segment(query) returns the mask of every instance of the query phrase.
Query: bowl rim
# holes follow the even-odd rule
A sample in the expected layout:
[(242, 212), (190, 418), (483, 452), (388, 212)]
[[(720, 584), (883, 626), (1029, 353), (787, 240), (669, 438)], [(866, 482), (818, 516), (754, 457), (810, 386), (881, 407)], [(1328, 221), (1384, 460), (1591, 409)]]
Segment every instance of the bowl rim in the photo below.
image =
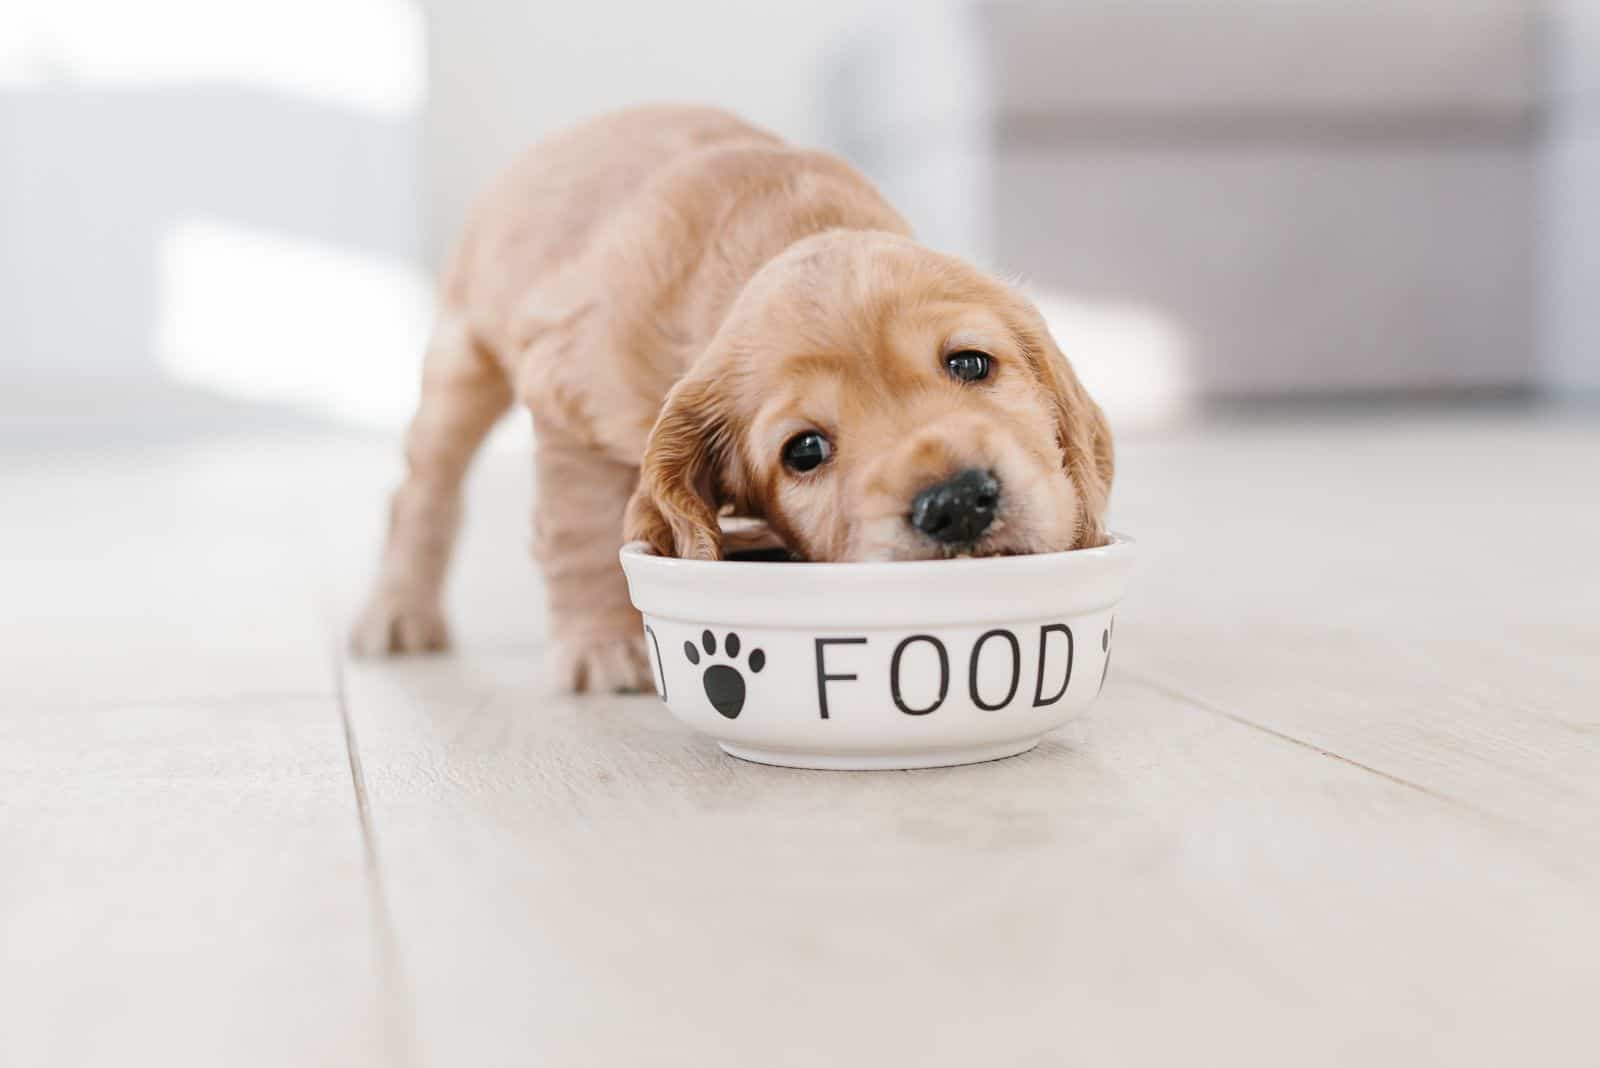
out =
[(780, 575), (825, 581), (892, 577), (897, 580), (969, 578), (976, 572), (986, 572), (996, 579), (1017, 577), (1067, 566), (1080, 567), (1132, 557), (1138, 542), (1121, 531), (1107, 530), (1108, 542), (1101, 546), (1047, 553), (974, 558), (856, 562), (807, 562), (739, 560), (694, 560), (655, 555), (642, 540), (623, 544), (618, 555), (623, 563), (648, 568), (663, 576), (708, 578), (711, 582), (733, 578), (729, 572), (735, 569), (743, 575), (770, 578)]
[(1115, 532), (1106, 546), (1064, 552), (983, 559), (804, 564), (758, 561), (697, 561), (657, 556), (633, 542), (618, 552), (633, 604), (648, 617), (815, 629), (896, 628), (911, 624), (949, 626), (1055, 619), (1109, 609), (1123, 598), (1135, 555), (1135, 542)]
[(657, 556), (637, 541), (623, 546), (618, 555), (635, 609), (657, 619), (813, 630), (865, 627), (898, 628), (914, 625), (957, 627), (1081, 616), (1115, 606), (1126, 591), (1134, 557), (1134, 539), (1114, 531), (1105, 546), (1023, 556), (987, 556), (978, 560), (913, 560), (811, 564), (753, 560), (679, 560), (673, 556)]

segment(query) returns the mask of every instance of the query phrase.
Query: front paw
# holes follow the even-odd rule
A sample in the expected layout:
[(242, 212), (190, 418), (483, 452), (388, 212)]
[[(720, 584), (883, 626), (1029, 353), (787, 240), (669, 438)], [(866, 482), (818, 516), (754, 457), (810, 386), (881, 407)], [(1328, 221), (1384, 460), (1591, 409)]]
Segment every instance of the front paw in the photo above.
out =
[(353, 627), (350, 636), (350, 649), (359, 656), (371, 656), (441, 651), (449, 648), (450, 640), (446, 622), (437, 604), (403, 595), (380, 593), (374, 596)]
[(559, 641), (556, 647), (555, 677), (564, 689), (577, 693), (644, 693), (654, 690), (652, 671), (646, 651), (643, 634), (584, 641)]

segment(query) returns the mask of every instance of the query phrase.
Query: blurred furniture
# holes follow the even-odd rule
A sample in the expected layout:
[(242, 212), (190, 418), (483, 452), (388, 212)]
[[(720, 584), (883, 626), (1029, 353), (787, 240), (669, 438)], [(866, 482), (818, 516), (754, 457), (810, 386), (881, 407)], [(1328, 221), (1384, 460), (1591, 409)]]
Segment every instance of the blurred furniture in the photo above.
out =
[(1544, 41), (1549, 70), (1541, 192), (1542, 224), (1540, 317), (1544, 381), (1557, 389), (1600, 394), (1600, 284), (1600, 5), (1591, 0), (1560, 0), (1550, 8)]
[[(1328, 391), (1496, 389), (1528, 387), (1540, 377), (1540, 343), (1552, 376), (1600, 381), (1600, 329), (1581, 295), (1600, 283), (1590, 239), (1600, 227), (1588, 189), (1600, 184), (1594, 124), (1577, 122), (1546, 144), (1548, 102), (1539, 39), (1570, 19), (1594, 20), (1580, 0), (1554, 14), (1514, 0), (1403, 4), (1234, 2), (1191, 4), (1139, 0), (1113, 3), (958, 3), (858, 39), (834, 73), (830, 113), (836, 142), (878, 179), (928, 240), (1080, 300), (1143, 309), (1182, 339), (1186, 374), (1202, 394), (1254, 395)], [(1546, 147), (1567, 160), (1560, 180), (1540, 180)], [(1568, 47), (1568, 67), (1594, 63), (1595, 50)], [(1567, 239), (1553, 252), (1540, 241), (1541, 228)], [(1584, 96), (1574, 76), (1568, 99)]]

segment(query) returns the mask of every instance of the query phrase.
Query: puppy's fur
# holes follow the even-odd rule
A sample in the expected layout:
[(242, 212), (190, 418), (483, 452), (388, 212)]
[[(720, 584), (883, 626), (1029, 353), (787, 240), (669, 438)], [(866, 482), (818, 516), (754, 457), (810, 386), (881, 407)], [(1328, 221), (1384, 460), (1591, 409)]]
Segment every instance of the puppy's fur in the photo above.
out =
[[(917, 492), (961, 469), (987, 469), (1003, 486), (995, 521), (967, 551), (982, 554), (1051, 551), (1098, 544), (1113, 472), (1110, 432), (1032, 306), (1007, 285), (913, 242), (905, 222), (862, 175), (834, 155), (790, 146), (724, 112), (660, 106), (604, 116), (537, 146), (480, 198), (443, 280), (441, 317), (427, 353), (420, 406), (407, 436), (408, 478), (395, 494), (382, 574), (352, 637), (357, 652), (378, 653), (438, 649), (448, 641), (439, 599), (458, 519), (460, 483), (471, 456), (497, 418), (515, 401), (532, 411), (537, 442), (535, 552), (546, 575), (565, 685), (576, 690), (645, 689), (650, 683), (640, 630), (615, 554), (625, 537), (642, 539), (663, 554), (714, 560), (722, 553), (718, 514), (758, 516), (803, 560), (875, 560), (926, 557), (949, 552), (906, 522)], [(827, 463), (801, 475), (781, 463), (784, 443), (807, 429), (823, 432), (835, 450)], [(969, 348), (989, 354), (992, 370), (982, 381), (957, 381), (944, 357)]]

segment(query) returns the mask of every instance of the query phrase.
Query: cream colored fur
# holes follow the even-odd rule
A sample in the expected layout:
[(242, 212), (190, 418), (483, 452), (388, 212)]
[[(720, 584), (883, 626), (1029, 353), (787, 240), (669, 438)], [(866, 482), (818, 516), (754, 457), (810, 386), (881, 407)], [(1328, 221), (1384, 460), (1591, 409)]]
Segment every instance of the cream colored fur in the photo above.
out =
[[(535, 553), (545, 573), (563, 685), (576, 690), (646, 689), (650, 682), (637, 613), (630, 606), (616, 554), (625, 537), (646, 539), (660, 552), (703, 558), (720, 556), (719, 513), (759, 517), (802, 559), (901, 559), (938, 554), (904, 522), (916, 491), (962, 467), (986, 466), (1005, 486), (1001, 515), (977, 552), (1045, 552), (1098, 542), (1113, 469), (1109, 431), (1031, 305), (1008, 286), (914, 242), (905, 223), (864, 177), (835, 155), (790, 146), (724, 112), (657, 106), (604, 116), (536, 146), (480, 198), (443, 279), (441, 316), (425, 360), (421, 403), (406, 438), (407, 477), (394, 496), (387, 544), (376, 588), (351, 637), (356, 651), (371, 654), (441, 649), (448, 641), (440, 606), (466, 465), (492, 425), (514, 402), (532, 412), (537, 446)], [(798, 477), (779, 462), (782, 446), (796, 431), (826, 430), (837, 451), (826, 466)], [(960, 384), (945, 372), (942, 357), (957, 348), (980, 348), (995, 361), (990, 381)]]

